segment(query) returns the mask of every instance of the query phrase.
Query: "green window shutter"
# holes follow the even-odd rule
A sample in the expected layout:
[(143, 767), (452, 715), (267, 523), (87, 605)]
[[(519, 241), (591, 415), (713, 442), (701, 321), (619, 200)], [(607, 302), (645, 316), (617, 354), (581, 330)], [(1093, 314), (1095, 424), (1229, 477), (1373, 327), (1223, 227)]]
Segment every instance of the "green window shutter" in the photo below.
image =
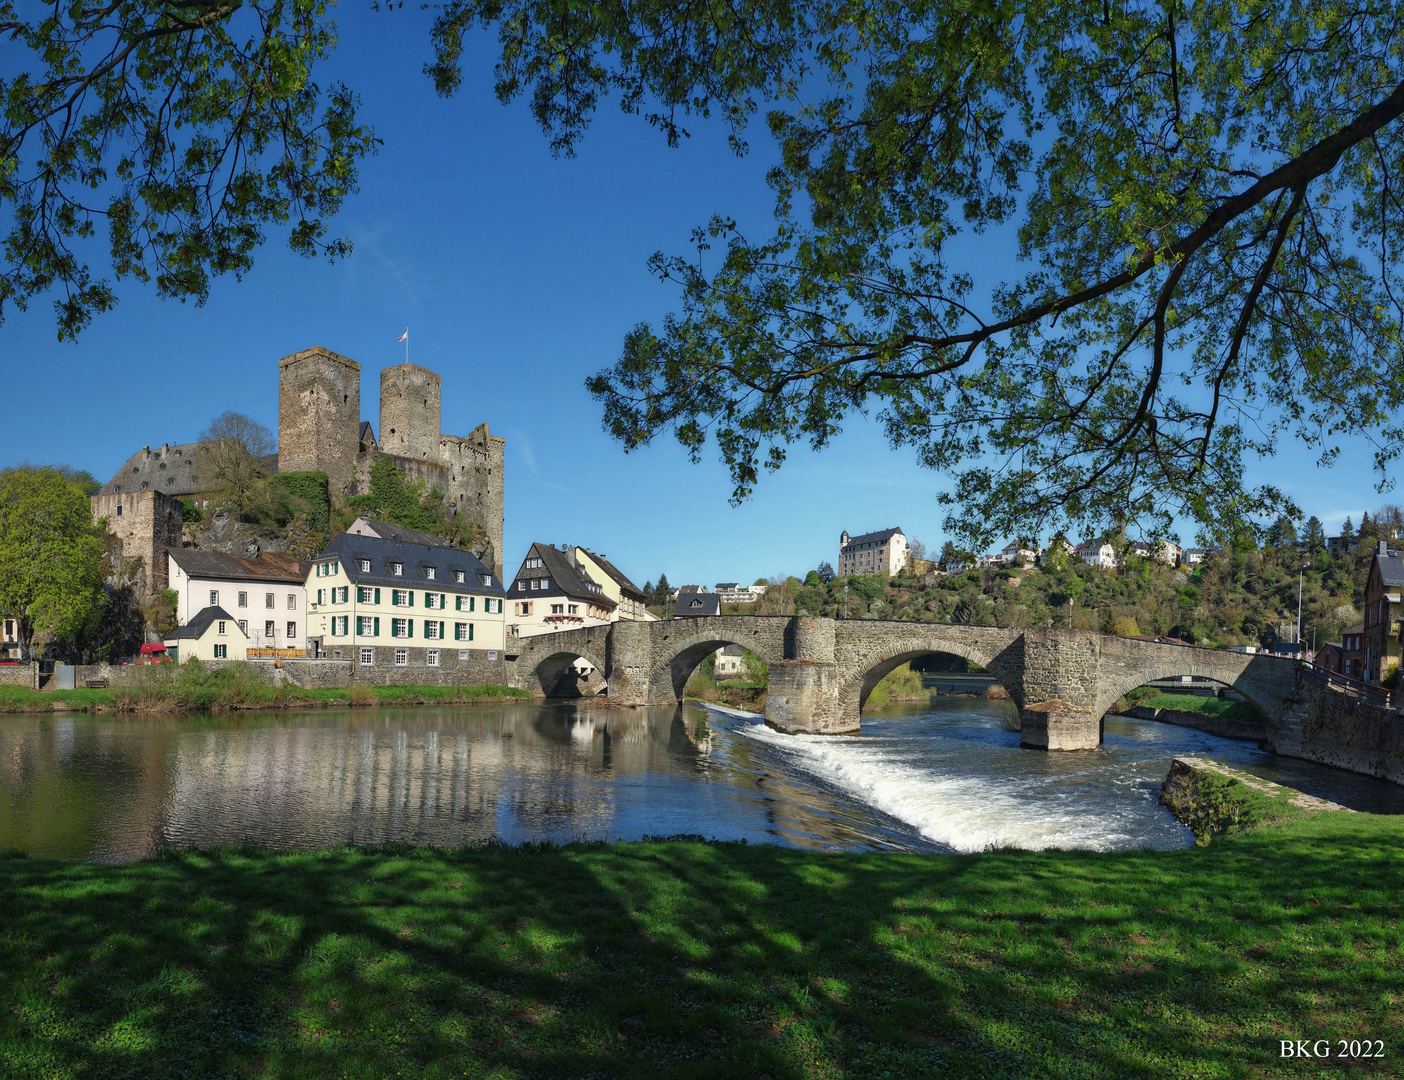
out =
[(446, 595), (441, 593), (439, 601), (439, 608), (442, 610), (446, 608)]
[(445, 637), (445, 621), (439, 621), (438, 626), (439, 633), (438, 634), (439, 638), (442, 639)]
[(413, 637), (413, 629), (414, 619), (406, 619), (407, 633), (406, 637), (411, 638)]
[(471, 641), (474, 639), (474, 624), (469, 622), (468, 629), (468, 640)]
[(408, 590), (407, 592), (408, 606), (413, 607), (414, 605), (414, 590)]
[(374, 624), (373, 628), (374, 632), (374, 636), (378, 637), (380, 633), (380, 620), (378, 616), (374, 618)]
[(381, 601), (380, 593), (380, 589), (378, 587), (374, 589), (374, 603), (379, 605)]
[(475, 605), (476, 597), (469, 597), (469, 606), (468, 610), (471, 612), (475, 610)]

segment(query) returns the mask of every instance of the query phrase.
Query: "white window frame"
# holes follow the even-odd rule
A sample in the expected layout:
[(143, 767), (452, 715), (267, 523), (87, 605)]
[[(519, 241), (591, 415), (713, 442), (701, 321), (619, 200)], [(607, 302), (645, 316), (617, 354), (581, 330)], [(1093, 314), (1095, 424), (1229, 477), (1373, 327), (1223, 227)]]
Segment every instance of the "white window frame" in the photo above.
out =
[(214, 607), (219, 606), (219, 595), (218, 590), (210, 590), (209, 594), (210, 598), (209, 606)]
[(390, 566), (391, 576), (403, 576), (403, 564), (398, 562), (391, 562)]
[(392, 606), (409, 607), (409, 590), (392, 589)]
[(394, 654), (394, 662), (395, 666), (408, 666), (408, 648), (396, 648)]
[(248, 606), (247, 599), (249, 594), (245, 591), (241, 591), (237, 593), (237, 606), (240, 608), (247, 608)]
[(465, 572), (460, 570), (455, 572), (455, 581), (459, 583), (465, 582)]
[(432, 567), (425, 567), (425, 576), (427, 580), (436, 580), (436, 568), (431, 566)]
[(455, 640), (464, 641), (469, 640), (467, 632), (468, 623), (459, 622), (455, 624)]
[(426, 666), (431, 667), (435, 667), (440, 666), (440, 650), (436, 648), (426, 650)]
[(360, 647), (359, 662), (361, 666), (373, 666), (375, 650), (373, 647)]
[(367, 559), (362, 559), (357, 562), (361, 573), (369, 573), (371, 570), (371, 562)]
[(437, 620), (427, 619), (424, 622), (424, 637), (428, 640), (439, 640), (439, 625)]
[(221, 635), (225, 635), (227, 631), (226, 630), (226, 622), (219, 619), (217, 632)]
[(297, 611), (296, 598), (296, 593), (287, 593), (287, 610), (292, 611)]
[(408, 638), (408, 618), (391, 618), (391, 638)]

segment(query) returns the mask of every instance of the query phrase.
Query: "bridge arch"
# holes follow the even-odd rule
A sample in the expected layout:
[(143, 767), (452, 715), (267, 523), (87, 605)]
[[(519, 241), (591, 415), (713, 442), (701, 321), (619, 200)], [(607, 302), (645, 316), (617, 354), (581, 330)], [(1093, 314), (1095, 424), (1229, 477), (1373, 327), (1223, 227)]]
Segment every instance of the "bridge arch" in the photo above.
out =
[(935, 639), (914, 636), (887, 642), (884, 646), (856, 660), (841, 677), (838, 690), (838, 716), (852, 721), (856, 729), (864, 705), (873, 689), (888, 674), (905, 663), (922, 656), (941, 653), (957, 656), (982, 668), (1017, 700), (1021, 687), (1016, 673), (1001, 670), (1000, 662), (976, 641), (963, 641), (956, 637)]
[[(1147, 664), (1139, 670), (1114, 679), (1104, 678), (1097, 708), (1099, 715), (1104, 715), (1120, 699), (1135, 689), (1157, 680), (1178, 678), (1186, 675), (1214, 682), (1239, 693), (1267, 723), (1275, 726), (1280, 722), (1282, 703), (1281, 696), (1258, 686), (1259, 680), (1243, 678), (1244, 671), (1224, 670), (1224, 664), (1203, 664), (1194, 654), (1182, 657), (1168, 656)], [(1180, 647), (1187, 655), (1193, 651)]]
[(668, 640), (665, 648), (658, 656), (650, 676), (650, 682), (656, 696), (675, 701), (682, 701), (688, 680), (708, 654), (729, 645), (736, 645), (755, 654), (769, 664), (784, 659), (783, 634), (777, 642), (774, 634), (766, 631), (774, 629), (761, 624), (770, 620), (754, 620), (754, 625), (748, 626), (738, 618), (728, 618), (724, 623), (717, 619), (718, 625), (699, 625), (693, 631)]
[(560, 648), (534, 659), (528, 684), (525, 688), (534, 693), (539, 690), (546, 697), (568, 696), (558, 693), (567, 682), (574, 686), (574, 677), (568, 674), (578, 657), (587, 660), (595, 669), (588, 684), (598, 689), (603, 689), (606, 668), (601, 657), (595, 655), (593, 650), (572, 645), (568, 648)]

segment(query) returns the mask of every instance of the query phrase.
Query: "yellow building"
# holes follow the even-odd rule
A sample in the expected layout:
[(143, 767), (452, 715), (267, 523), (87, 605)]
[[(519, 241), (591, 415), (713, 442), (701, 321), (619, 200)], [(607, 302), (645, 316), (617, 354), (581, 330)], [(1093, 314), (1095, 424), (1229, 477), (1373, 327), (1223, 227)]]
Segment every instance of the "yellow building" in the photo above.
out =
[(498, 577), (471, 553), (448, 547), (343, 532), (313, 559), (305, 584), (309, 606), (308, 654), (352, 661), (359, 668), (416, 669), (419, 676), (465, 676), (477, 681), (491, 679), (496, 671), (483, 667), (481, 662), (498, 662), (505, 645), (504, 591)]
[(176, 660), (182, 663), (196, 657), (204, 662), (242, 661), (247, 658), (247, 636), (236, 619), (221, 607), (211, 606), (201, 610), (184, 625), (175, 629), (165, 640), (168, 653)]

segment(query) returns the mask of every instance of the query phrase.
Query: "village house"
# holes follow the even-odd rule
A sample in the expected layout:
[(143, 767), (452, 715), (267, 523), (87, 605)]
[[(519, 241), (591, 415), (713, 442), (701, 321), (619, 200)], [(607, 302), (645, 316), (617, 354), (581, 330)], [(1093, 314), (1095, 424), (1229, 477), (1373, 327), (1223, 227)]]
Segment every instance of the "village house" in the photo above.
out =
[(674, 605), (673, 614), (674, 619), (715, 616), (720, 614), (720, 600), (717, 594), (700, 592), (679, 593)]
[(646, 611), (647, 596), (629, 578), (603, 555), (594, 553), (577, 545), (570, 552), (576, 562), (585, 569), (593, 581), (602, 586), (605, 595), (616, 604), (611, 621), (658, 621), (657, 617)]
[(737, 678), (745, 674), (745, 667), (743, 659), (745, 650), (739, 645), (731, 644), (719, 649), (715, 655), (714, 675), (717, 680)]
[(303, 657), (306, 653), (306, 606), (305, 572), (297, 560), (286, 554), (264, 553), (250, 560), (218, 552), (188, 549), (166, 551), (168, 587), (176, 592), (176, 618), (179, 625), (190, 623), (196, 614), (211, 607), (230, 611), (247, 641), (248, 656)]
[(1386, 540), (1379, 540), (1372, 560), (1366, 585), (1364, 627), (1362, 636), (1364, 672), (1364, 679), (1374, 682), (1382, 681), (1400, 658), (1400, 633), (1401, 591), (1404, 587), (1404, 558), (1399, 550), (1390, 550)]
[[(533, 543), (506, 594), (510, 608), (508, 619), (508, 635), (514, 637), (529, 637), (563, 630), (602, 625), (617, 621), (619, 604), (591, 574), (584, 561), (568, 545), (559, 549), (549, 544)], [(609, 576), (598, 570), (602, 578)]]
[(505, 646), (504, 590), (495, 574), (471, 553), (441, 545), (419, 544), (361, 534), (342, 533), (312, 560), (305, 583), (309, 602), (308, 654), (350, 660), (359, 668), (380, 667), (452, 668), (469, 671), (478, 661), (496, 661)]
[(1089, 565), (1104, 569), (1114, 568), (1117, 564), (1117, 558), (1113, 546), (1105, 541), (1089, 540), (1080, 545), (1077, 549), (1077, 556)]
[(720, 602), (725, 604), (750, 603), (757, 602), (769, 586), (763, 585), (751, 585), (745, 586), (734, 583), (719, 583), (715, 585), (714, 589), (719, 598)]
[(221, 606), (211, 605), (197, 612), (185, 623), (167, 635), (164, 641), (168, 655), (173, 659), (182, 663), (197, 659), (204, 663), (246, 660), (247, 656), (247, 636), (236, 619)]
[(1206, 556), (1206, 552), (1204, 549), (1192, 548), (1183, 548), (1180, 552), (1180, 565), (1184, 566), (1193, 567), (1198, 565), (1203, 562)]
[(894, 527), (852, 537), (845, 531), (841, 533), (838, 572), (839, 576), (879, 574), (895, 575), (908, 564), (909, 548), (907, 539), (899, 527)]

